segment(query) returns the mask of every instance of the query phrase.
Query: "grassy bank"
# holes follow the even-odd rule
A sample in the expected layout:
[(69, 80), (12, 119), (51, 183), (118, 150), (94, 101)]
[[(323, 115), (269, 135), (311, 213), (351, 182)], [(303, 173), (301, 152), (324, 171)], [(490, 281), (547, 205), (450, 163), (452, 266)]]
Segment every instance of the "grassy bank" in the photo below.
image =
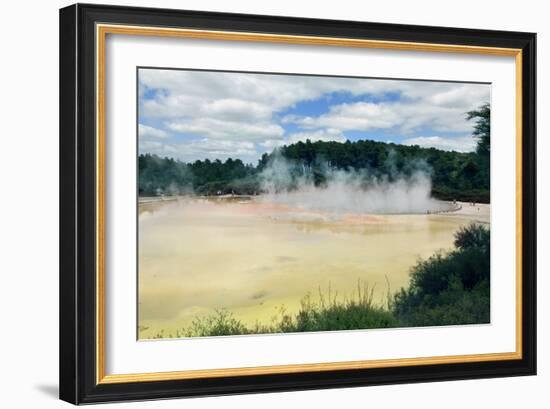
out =
[(317, 295), (308, 294), (302, 299), (299, 312), (289, 313), (282, 307), (270, 323), (258, 323), (247, 326), (226, 310), (219, 310), (208, 316), (196, 318), (190, 326), (173, 333), (160, 332), (152, 338), (189, 337), (320, 331), (429, 326), (489, 323), (490, 316), (490, 231), (483, 225), (473, 224), (455, 232), (454, 249), (448, 252), (439, 252), (425, 260), (420, 260), (411, 268), (409, 286), (391, 295), (389, 289), (384, 303), (376, 303), (373, 299), (373, 288), (359, 281), (355, 293), (342, 298), (330, 288), (326, 291), (319, 290)]

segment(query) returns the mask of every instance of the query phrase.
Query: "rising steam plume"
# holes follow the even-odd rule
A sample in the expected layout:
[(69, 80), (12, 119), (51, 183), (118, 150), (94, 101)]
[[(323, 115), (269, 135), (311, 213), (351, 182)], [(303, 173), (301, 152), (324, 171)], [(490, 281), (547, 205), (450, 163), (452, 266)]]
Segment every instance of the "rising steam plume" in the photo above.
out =
[[(448, 210), (450, 206), (431, 197), (431, 180), (429, 168), (425, 163), (418, 162), (409, 166), (412, 170), (406, 174), (394, 171), (389, 175), (377, 175), (367, 170), (358, 171), (334, 169), (325, 164), (318, 167), (317, 171), (322, 173), (323, 183), (319, 184), (314, 183), (313, 171), (302, 164), (292, 163), (277, 152), (260, 175), (261, 186), (267, 201), (313, 211), (327, 212), (333, 214), (356, 213), (385, 214), (420, 213)], [(387, 168), (396, 169), (390, 164)]]

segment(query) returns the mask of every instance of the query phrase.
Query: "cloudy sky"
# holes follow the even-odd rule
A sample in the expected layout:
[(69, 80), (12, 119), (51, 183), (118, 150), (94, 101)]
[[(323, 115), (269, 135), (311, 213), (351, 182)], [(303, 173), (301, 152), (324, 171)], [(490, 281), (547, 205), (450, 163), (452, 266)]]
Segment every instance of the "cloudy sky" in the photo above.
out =
[(153, 153), (182, 160), (239, 158), (248, 163), (255, 163), (262, 153), (271, 151), (276, 147), (306, 139), (343, 142), (365, 139), (459, 151), (474, 151), (476, 143), (471, 134), (473, 124), (466, 120), (464, 113), (490, 101), (490, 85), (415, 81), (322, 77), (177, 70), (140, 69), (138, 74), (139, 88), (139, 153)]

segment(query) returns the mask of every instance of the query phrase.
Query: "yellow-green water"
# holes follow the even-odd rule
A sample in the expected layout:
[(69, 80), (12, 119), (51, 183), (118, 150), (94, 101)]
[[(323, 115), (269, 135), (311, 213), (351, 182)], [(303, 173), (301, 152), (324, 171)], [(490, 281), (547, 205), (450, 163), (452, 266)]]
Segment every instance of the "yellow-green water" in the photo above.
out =
[(165, 335), (188, 326), (194, 318), (212, 313), (216, 309), (226, 309), (243, 322), (251, 325), (258, 321), (269, 323), (282, 304), (288, 313), (298, 311), (301, 299), (309, 292), (315, 297), (319, 290), (336, 292), (342, 298), (356, 291), (358, 280), (374, 288), (374, 301), (383, 302), (389, 288), (391, 292), (408, 285), (409, 269), (420, 258), (428, 257), (438, 250), (452, 248), (453, 234), (459, 227), (472, 221), (465, 215), (329, 215), (302, 211), (255, 200), (217, 201), (198, 199), (140, 205), (139, 228), (139, 338), (150, 338), (164, 330)]

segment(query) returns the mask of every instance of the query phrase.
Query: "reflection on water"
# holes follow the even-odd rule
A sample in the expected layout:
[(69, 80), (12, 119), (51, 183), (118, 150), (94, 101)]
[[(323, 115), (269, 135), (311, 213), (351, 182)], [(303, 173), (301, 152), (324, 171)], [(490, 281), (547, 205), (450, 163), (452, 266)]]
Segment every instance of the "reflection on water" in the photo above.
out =
[(244, 323), (269, 322), (283, 304), (287, 312), (297, 312), (303, 295), (330, 287), (343, 297), (356, 290), (358, 279), (374, 287), (375, 300), (383, 301), (388, 291), (387, 281), (393, 291), (408, 285), (408, 269), (420, 258), (428, 257), (438, 250), (452, 248), (454, 231), (471, 220), (464, 217), (444, 215), (363, 215), (315, 213), (255, 199), (237, 198), (229, 200), (188, 199), (139, 203), (139, 322), (141, 339), (151, 337), (163, 330), (165, 334), (189, 325), (195, 317), (211, 313), (216, 309), (227, 309)]

